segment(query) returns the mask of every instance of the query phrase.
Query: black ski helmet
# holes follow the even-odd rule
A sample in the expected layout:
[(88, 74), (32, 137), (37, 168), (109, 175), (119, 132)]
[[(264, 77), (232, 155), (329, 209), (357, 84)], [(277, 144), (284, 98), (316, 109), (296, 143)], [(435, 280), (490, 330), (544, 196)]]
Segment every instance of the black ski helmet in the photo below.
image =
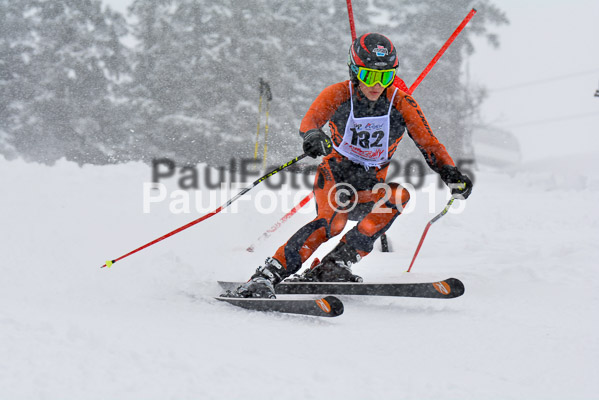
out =
[(385, 36), (377, 33), (367, 33), (354, 40), (349, 50), (348, 61), (350, 79), (355, 82), (357, 81), (358, 68), (363, 67), (372, 69), (383, 70), (394, 69), (398, 67), (398, 62), (396, 49), (392, 42)]

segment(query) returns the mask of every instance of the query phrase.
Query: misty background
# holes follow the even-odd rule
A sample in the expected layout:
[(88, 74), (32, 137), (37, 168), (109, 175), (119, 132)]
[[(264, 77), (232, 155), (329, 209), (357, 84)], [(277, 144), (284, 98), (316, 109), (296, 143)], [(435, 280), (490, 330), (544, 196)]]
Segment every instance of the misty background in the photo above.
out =
[[(274, 166), (302, 153), (298, 126), (309, 105), (324, 87), (349, 78), (346, 62), (350, 39), (346, 4), (342, 1), (226, 0), (172, 0), (132, 1), (126, 16), (99, 0), (0, 1), (0, 153), (8, 159), (20, 158), (50, 165), (62, 158), (81, 164), (111, 164), (167, 157), (178, 163), (224, 165), (231, 157), (253, 158), (259, 112), (259, 78), (270, 84), (273, 99), (269, 106), (268, 157)], [(400, 63), (398, 75), (410, 86), (473, 6), (477, 14), (414, 93), (436, 134), (455, 159), (476, 157), (471, 139), (474, 128), (480, 125), (479, 110), (486, 97), (486, 88), (468, 81), (465, 66), (466, 57), (476, 51), (475, 39), (497, 47), (499, 40), (494, 29), (509, 23), (504, 13), (490, 1), (353, 0), (354, 15), (358, 35), (372, 30), (388, 35), (397, 46)], [(404, 140), (403, 153), (418, 154), (410, 140)]]

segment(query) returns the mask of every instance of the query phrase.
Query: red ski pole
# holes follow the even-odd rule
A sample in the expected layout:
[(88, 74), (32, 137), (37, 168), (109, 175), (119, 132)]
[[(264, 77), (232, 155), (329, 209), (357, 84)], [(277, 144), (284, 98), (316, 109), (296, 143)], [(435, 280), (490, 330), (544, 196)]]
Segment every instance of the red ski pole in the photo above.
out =
[(157, 243), (184, 230), (197, 224), (215, 215), (227, 207), (240, 197), (247, 193), (253, 188), (266, 179), (288, 167), (306, 157), (306, 154), (302, 154), (268, 173), (255, 181), (232, 198), (212, 212), (205, 215), (187, 224), (164, 235), (116, 259), (107, 261), (101, 268), (108, 267), (110, 268), (114, 263)]
[[(456, 198), (452, 194), (451, 198), (444, 209), (437, 215), (431, 220), (427, 223), (416, 250), (410, 265), (406, 272), (410, 272), (410, 271), (419, 252), (428, 231), (431, 226), (448, 212), (453, 203)], [(461, 184), (457, 184), (456, 188), (462, 189), (466, 186), (462, 182)]]
[(419, 252), (425, 238), (429, 229), (432, 225), (434, 223), (447, 213), (455, 199), (452, 195), (452, 197), (449, 201), (444, 209), (440, 213), (427, 223), (416, 250), (410, 265), (406, 272), (410, 272), (410, 271)]

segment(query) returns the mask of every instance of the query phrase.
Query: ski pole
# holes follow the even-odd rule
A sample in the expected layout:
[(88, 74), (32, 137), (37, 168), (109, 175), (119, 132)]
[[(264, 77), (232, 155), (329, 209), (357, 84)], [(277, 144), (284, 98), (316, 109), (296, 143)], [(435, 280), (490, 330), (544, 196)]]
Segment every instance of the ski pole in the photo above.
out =
[(451, 198), (444, 209), (437, 215), (427, 223), (416, 250), (410, 265), (406, 272), (410, 272), (416, 258), (419, 252), (428, 231), (431, 226), (448, 212), (453, 203), (456, 198), (452, 194)]
[(116, 259), (107, 261), (101, 268), (107, 267), (111, 267), (114, 263), (157, 243), (184, 230), (197, 224), (211, 217), (220, 212), (260, 183), (275, 174), (292, 165), (306, 157), (306, 153), (299, 156), (280, 166), (253, 182), (252, 184), (244, 189), (232, 198), (212, 212), (205, 215), (189, 223), (150, 242)]

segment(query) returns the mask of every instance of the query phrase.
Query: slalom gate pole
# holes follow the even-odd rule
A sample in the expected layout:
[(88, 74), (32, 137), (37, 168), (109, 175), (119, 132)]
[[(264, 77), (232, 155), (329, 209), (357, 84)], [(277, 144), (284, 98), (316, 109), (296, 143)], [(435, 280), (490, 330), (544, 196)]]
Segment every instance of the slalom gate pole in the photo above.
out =
[(264, 94), (266, 98), (265, 124), (264, 137), (264, 142), (263, 165), (263, 170), (266, 170), (268, 143), (269, 117), (270, 107), (272, 99), (272, 93), (269, 84), (265, 81), (261, 81), (263, 85), (264, 89)]
[(313, 192), (312, 192), (307, 196), (297, 205), (281, 219), (265, 232), (253, 243), (245, 250), (249, 252), (253, 252), (258, 242), (260, 242), (266, 239), (280, 227), (284, 223), (300, 209), (304, 207), (311, 199), (313, 196)]
[(425, 238), (430, 227), (443, 216), (448, 212), (451, 206), (456, 198), (452, 196), (444, 209), (437, 215), (427, 223), (416, 250), (410, 265), (406, 272), (410, 272), (416, 258), (419, 252)]
[(259, 105), (258, 112), (257, 133), (255, 143), (254, 156), (254, 160), (256, 160), (258, 155), (259, 140), (260, 130), (260, 126), (262, 110), (262, 104), (264, 92), (264, 82), (262, 78), (260, 78), (259, 81)]
[[(477, 11), (473, 8), (454, 32), (425, 68), (409, 89), (404, 81), (400, 78), (396, 76), (393, 85), (403, 91), (409, 94), (412, 94), (440, 58), (471, 19)], [(307, 204), (313, 195), (311, 192), (307, 197), (303, 199), (300, 203), (284, 216), (264, 234), (262, 235), (260, 239), (265, 237), (266, 233), (271, 233), (277, 229), (293, 215), (297, 212), (298, 207), (300, 208)], [(356, 37), (352, 11), (351, 0), (347, 0), (348, 12), (350, 23), (350, 27), (352, 31), (352, 42)], [(246, 251), (253, 251), (254, 246), (253, 243)]]
[(263, 170), (267, 169), (266, 168), (267, 158), (268, 138), (268, 121), (269, 115), (270, 101), (267, 101), (266, 107), (265, 120), (264, 142), (263, 163)]
[(155, 244), (182, 231), (195, 225), (213, 216), (220, 212), (260, 183), (277, 173), (292, 165), (306, 157), (306, 153), (297, 157), (278, 167), (255, 181), (232, 198), (212, 212), (201, 217), (185, 225), (162, 236), (124, 255), (113, 260), (106, 261), (106, 263), (100, 268), (108, 267), (110, 268), (113, 264), (129, 256)]
[(346, 0), (347, 4), (347, 8), (349, 21), (350, 29), (352, 40), (352, 42), (357, 38), (356, 33), (354, 21), (353, 10), (351, 0)]
[(259, 142), (260, 126), (261, 113), (262, 103), (262, 94), (260, 94), (259, 103), (258, 118), (257, 129), (257, 133), (255, 143), (254, 156), (254, 160), (257, 159)]
[(473, 17), (476, 14), (477, 10), (473, 8), (464, 19), (445, 43), (435, 56), (429, 63), (412, 85), (409, 89), (409, 93), (411, 94), (430, 71), (436, 63), (442, 56), (447, 49), (453, 42), (463, 29)]

